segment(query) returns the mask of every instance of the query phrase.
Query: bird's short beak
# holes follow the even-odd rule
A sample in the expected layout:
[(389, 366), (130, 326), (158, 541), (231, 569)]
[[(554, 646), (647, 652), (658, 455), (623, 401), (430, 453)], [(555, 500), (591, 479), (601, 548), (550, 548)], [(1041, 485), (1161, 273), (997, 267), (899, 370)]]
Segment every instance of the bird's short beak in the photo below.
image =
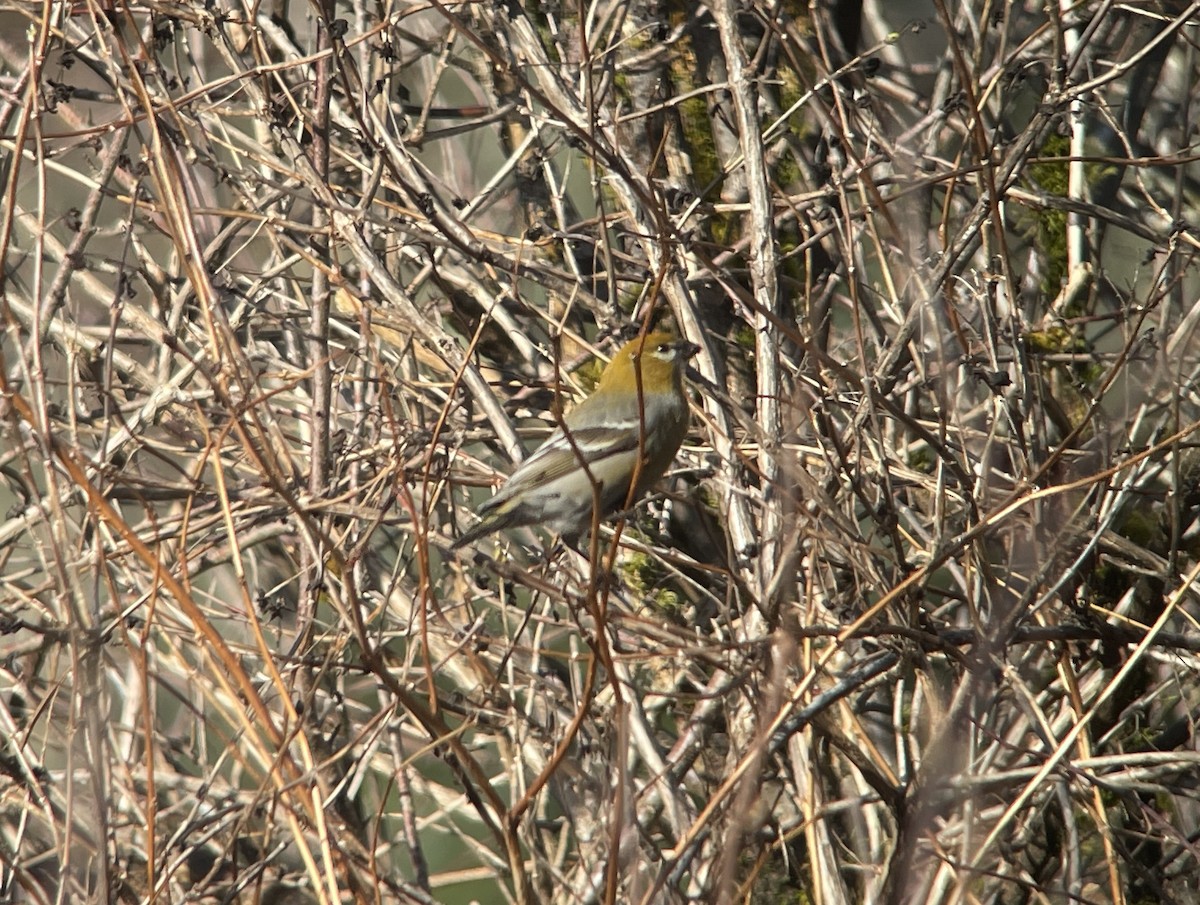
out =
[(681, 340), (676, 343), (676, 347), (681, 358), (685, 359), (689, 359), (693, 357), (701, 351), (701, 346), (684, 340)]

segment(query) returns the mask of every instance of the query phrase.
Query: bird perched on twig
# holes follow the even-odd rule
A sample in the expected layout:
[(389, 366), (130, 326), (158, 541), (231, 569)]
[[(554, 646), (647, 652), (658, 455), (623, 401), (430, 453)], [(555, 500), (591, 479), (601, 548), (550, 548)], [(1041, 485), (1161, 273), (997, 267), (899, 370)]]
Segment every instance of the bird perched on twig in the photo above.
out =
[(683, 379), (687, 362), (700, 348), (665, 332), (654, 332), (623, 344), (605, 369), (594, 392), (566, 415), (561, 426), (514, 472), (496, 494), (479, 508), (480, 522), (452, 544), (454, 550), (496, 531), (516, 527), (539, 525), (573, 540), (590, 530), (598, 506), (598, 519), (631, 504), (666, 472), (688, 432), (689, 412)]

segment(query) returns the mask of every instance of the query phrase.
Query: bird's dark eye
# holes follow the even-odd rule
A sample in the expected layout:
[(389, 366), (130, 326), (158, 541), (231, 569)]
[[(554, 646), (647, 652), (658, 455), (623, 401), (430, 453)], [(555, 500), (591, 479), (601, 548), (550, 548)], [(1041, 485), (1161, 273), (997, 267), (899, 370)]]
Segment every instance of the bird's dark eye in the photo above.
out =
[(657, 348), (657, 352), (661, 354), (668, 354), (671, 348), (669, 344), (660, 344)]

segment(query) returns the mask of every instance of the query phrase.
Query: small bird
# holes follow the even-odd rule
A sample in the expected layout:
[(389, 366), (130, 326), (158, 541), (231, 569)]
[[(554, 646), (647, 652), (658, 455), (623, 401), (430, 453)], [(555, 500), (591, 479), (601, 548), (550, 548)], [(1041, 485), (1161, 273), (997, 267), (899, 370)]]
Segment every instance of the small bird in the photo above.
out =
[(687, 362), (700, 348), (665, 332), (654, 332), (623, 344), (605, 369), (594, 392), (567, 414), (559, 428), (513, 473), (498, 492), (479, 508), (480, 522), (452, 544), (454, 550), (495, 531), (538, 524), (573, 541), (590, 530), (593, 523), (594, 488), (598, 487), (599, 518), (631, 503), (663, 475), (675, 457), (688, 431), (689, 412), (683, 377)]

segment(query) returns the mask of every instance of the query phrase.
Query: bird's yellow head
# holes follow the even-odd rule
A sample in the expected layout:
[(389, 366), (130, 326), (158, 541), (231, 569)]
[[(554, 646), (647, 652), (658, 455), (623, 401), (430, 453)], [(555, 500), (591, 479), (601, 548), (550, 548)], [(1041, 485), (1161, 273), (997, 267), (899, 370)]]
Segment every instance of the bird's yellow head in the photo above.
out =
[(596, 392), (638, 392), (640, 371), (640, 386), (642, 394), (668, 393), (682, 385), (682, 376), (688, 360), (699, 351), (699, 347), (666, 332), (653, 332), (642, 338), (636, 338), (623, 345), (617, 352), (602, 374)]

